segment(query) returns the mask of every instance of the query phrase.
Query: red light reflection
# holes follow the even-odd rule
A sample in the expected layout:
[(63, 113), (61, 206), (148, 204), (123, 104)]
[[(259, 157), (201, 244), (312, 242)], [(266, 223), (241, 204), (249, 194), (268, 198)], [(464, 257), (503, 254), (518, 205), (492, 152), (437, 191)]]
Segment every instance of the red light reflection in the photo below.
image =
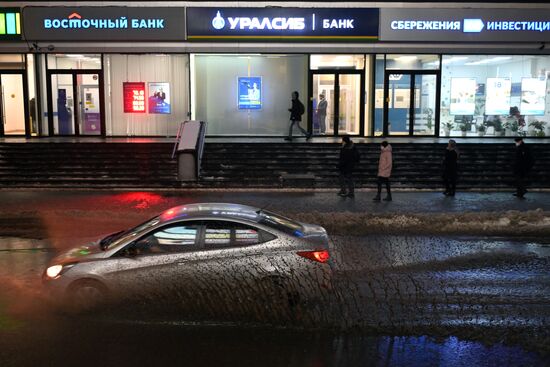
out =
[(147, 209), (155, 205), (159, 204), (163, 200), (162, 196), (154, 193), (146, 192), (131, 192), (127, 193), (123, 193), (119, 194), (113, 196), (113, 201), (122, 203), (127, 205), (131, 205), (137, 209)]

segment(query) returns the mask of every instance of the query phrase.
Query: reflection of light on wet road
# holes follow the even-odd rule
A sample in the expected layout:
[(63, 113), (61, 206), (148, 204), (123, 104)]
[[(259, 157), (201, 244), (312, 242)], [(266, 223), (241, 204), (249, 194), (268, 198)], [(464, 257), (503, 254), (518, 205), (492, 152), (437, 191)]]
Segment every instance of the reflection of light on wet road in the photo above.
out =
[(111, 197), (112, 203), (120, 203), (125, 205), (129, 205), (136, 209), (148, 209), (157, 205), (163, 201), (164, 197), (158, 194), (150, 192), (130, 192), (126, 193), (116, 194)]
[[(462, 337), (508, 339), (537, 349), (542, 344), (536, 334), (547, 335), (550, 316), (550, 254), (548, 246), (532, 241), (527, 242), (486, 239), (460, 239), (429, 237), (385, 236), (364, 237), (334, 237), (335, 248), (334, 257), (339, 269), (335, 289), (336, 296), (313, 306), (315, 312), (324, 315), (317, 327), (348, 327), (368, 333), (399, 335), (417, 334), (436, 335), (458, 335)], [(40, 316), (48, 332), (62, 334), (73, 325), (71, 320), (58, 321), (41, 302), (38, 294), (40, 273), (53, 254), (47, 241), (27, 240), (15, 238), (0, 238), (0, 304), (4, 305), (0, 320), (9, 320), (10, 326)], [(470, 355), (471, 365), (475, 365), (488, 353), (510, 355), (518, 352), (514, 348), (506, 349), (498, 344), (492, 347), (451, 338), (436, 343), (423, 338), (387, 338), (373, 337), (354, 341), (338, 338), (327, 344), (333, 353), (341, 353), (338, 361), (358, 365), (346, 357), (351, 353), (361, 363), (373, 358), (391, 365), (423, 363), (412, 355), (414, 350), (422, 349), (433, 357), (456, 354), (458, 350)], [(119, 336), (127, 332), (130, 341), (130, 329), (138, 327), (149, 341), (154, 333), (175, 333), (192, 334), (199, 331), (188, 331), (192, 327), (218, 328), (227, 326), (231, 319), (223, 320), (224, 312), (218, 312), (219, 322), (205, 323), (167, 313), (173, 319), (157, 320), (163, 313), (161, 309), (144, 307), (144, 312), (132, 313), (126, 312), (132, 306), (117, 313), (86, 315), (77, 322), (104, 323), (99, 329), (89, 329), (90, 334), (78, 336), (88, 338), (95, 332), (116, 330)], [(214, 331), (213, 344), (228, 341)], [(208, 301), (208, 306), (227, 305), (223, 302)], [(518, 354), (526, 362), (531, 356), (523, 352)], [(245, 324), (233, 322), (231, 327), (239, 329)], [(359, 352), (360, 348), (367, 348), (369, 352)], [(62, 340), (69, 345), (74, 341)], [(346, 348), (359, 348), (349, 352)]]

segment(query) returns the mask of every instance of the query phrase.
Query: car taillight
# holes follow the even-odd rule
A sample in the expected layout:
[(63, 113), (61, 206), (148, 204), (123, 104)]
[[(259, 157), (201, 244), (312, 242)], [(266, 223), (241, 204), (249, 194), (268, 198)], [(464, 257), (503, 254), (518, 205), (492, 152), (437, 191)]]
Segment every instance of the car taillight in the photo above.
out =
[(329, 251), (325, 250), (321, 250), (323, 251), (306, 251), (298, 252), (297, 254), (308, 259), (322, 263), (326, 263), (330, 258), (330, 256)]

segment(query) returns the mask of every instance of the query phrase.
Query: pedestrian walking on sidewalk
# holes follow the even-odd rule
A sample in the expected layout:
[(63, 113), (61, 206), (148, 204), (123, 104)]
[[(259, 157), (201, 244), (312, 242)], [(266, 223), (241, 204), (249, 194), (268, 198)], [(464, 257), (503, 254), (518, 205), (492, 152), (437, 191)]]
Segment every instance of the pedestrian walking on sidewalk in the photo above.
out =
[(445, 186), (445, 190), (444, 195), (449, 196), (455, 196), (457, 179), (458, 175), (458, 161), (459, 153), (456, 145), (456, 141), (451, 139), (449, 141), (445, 151), (445, 156), (443, 162), (443, 173), (442, 175)]
[(311, 133), (309, 133), (299, 125), (302, 119), (302, 115), (305, 113), (305, 108), (303, 104), (299, 99), (299, 93), (295, 90), (292, 94), (291, 108), (287, 110), (290, 111), (290, 120), (289, 133), (285, 140), (290, 141), (292, 140), (292, 136), (293, 128), (295, 124), (302, 133), (306, 136), (306, 140), (309, 140), (311, 137)]
[(377, 194), (373, 200), (376, 201), (381, 201), (381, 192), (382, 184), (385, 183), (387, 195), (383, 200), (386, 201), (392, 201), (392, 198), (389, 179), (390, 179), (392, 168), (392, 146), (386, 141), (381, 142), (381, 149), (378, 168), (377, 181)]
[(340, 150), (340, 154), (338, 168), (340, 172), (339, 181), (340, 179), (340, 192), (337, 194), (343, 197), (347, 197), (354, 198), (354, 187), (353, 172), (356, 165), (360, 160), (360, 155), (357, 148), (349, 136), (344, 136), (342, 139), (342, 145)]
[(514, 139), (516, 147), (514, 164), (513, 165), (513, 171), (515, 179), (516, 192), (513, 194), (519, 198), (524, 198), (524, 196), (527, 192), (526, 188), (528, 184), (528, 175), (532, 168), (534, 164), (534, 159), (528, 146), (524, 143), (523, 138), (519, 137)]

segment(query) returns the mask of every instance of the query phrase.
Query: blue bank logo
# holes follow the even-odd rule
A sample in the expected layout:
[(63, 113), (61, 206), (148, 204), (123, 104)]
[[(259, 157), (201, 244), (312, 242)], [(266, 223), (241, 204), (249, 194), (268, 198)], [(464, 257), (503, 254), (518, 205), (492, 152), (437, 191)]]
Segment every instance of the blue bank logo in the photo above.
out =
[(221, 16), (220, 11), (217, 11), (217, 14), (215, 18), (213, 18), (212, 22), (212, 26), (216, 29), (218, 30), (223, 29), (225, 25), (225, 21), (223, 17)]
[(468, 33), (478, 33), (482, 31), (485, 25), (482, 19), (464, 19), (463, 24), (463, 32)]

